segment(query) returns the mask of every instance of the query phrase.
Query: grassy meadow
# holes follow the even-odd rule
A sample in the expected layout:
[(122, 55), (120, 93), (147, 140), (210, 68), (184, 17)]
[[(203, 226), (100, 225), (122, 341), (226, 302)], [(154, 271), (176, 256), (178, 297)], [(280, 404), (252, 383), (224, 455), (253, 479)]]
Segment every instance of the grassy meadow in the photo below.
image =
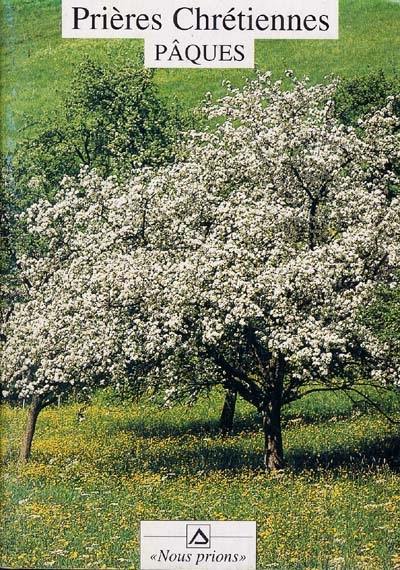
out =
[[(193, 407), (179, 406), (167, 411), (147, 402), (119, 405), (100, 393), (86, 409), (83, 422), (78, 420), (79, 403), (44, 410), (39, 419), (31, 463), (22, 468), (16, 463), (17, 449), (25, 417), (24, 410), (3, 407), (2, 423), (8, 427), (3, 440), (2, 452), (4, 465), (2, 529), (2, 565), (10, 567), (105, 568), (139, 568), (139, 521), (148, 519), (225, 520), (235, 519), (256, 520), (258, 525), (258, 564), (260, 569), (295, 570), (393, 570), (400, 567), (400, 439), (398, 433), (382, 416), (364, 412), (363, 406), (352, 404), (344, 395), (310, 396), (287, 409), (284, 418), (284, 441), (288, 466), (286, 473), (267, 477), (262, 470), (262, 435), (258, 419), (244, 402), (240, 401), (234, 434), (225, 439), (218, 433), (217, 422), (222, 402), (221, 393), (202, 399)], [(393, 412), (399, 401), (387, 400), (386, 409)]]
[[(102, 60), (115, 57), (120, 53), (127, 54), (135, 58), (142, 49), (141, 41), (129, 40), (94, 41), (84, 40), (62, 40), (60, 36), (60, 0), (3, 0), (1, 29), (2, 45), (1, 87), (3, 114), (3, 146), (10, 149), (14, 141), (34, 133), (39, 118), (50, 114), (55, 110), (67, 87), (73, 70), (88, 55)], [(382, 68), (390, 75), (394, 74), (400, 58), (400, 37), (399, 33), (400, 3), (392, 0), (340, 0), (340, 39), (336, 41), (263, 40), (256, 43), (256, 64), (261, 69), (268, 69), (280, 76), (286, 68), (293, 69), (300, 76), (307, 75), (314, 81), (323, 79), (326, 75), (335, 74), (351, 77)], [(239, 84), (246, 72), (242, 70), (172, 70), (157, 70), (156, 79), (162, 95), (176, 98), (179, 103), (189, 109), (201, 102), (206, 92), (222, 93), (221, 83), (224, 78)]]

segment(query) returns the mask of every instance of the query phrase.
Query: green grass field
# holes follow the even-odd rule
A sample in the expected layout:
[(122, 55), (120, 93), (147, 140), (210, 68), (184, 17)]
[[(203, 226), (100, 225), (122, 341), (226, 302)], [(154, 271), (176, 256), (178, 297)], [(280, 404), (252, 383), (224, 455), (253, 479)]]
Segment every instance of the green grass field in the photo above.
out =
[[(1, 30), (2, 44), (2, 66), (1, 81), (3, 114), (3, 144), (10, 149), (13, 141), (32, 133), (39, 118), (55, 109), (68, 85), (73, 69), (88, 55), (100, 59), (111, 58), (120, 52), (133, 55), (142, 48), (141, 42), (132, 40), (113, 41), (62, 40), (60, 36), (60, 0), (2, 0), (3, 13)], [(323, 79), (326, 75), (337, 74), (349, 77), (382, 68), (390, 75), (394, 74), (400, 58), (400, 37), (399, 33), (400, 3), (388, 0), (340, 0), (340, 41), (258, 41), (256, 45), (256, 59), (259, 69), (268, 69), (280, 76), (287, 67), (293, 69), (300, 76), (306, 74), (314, 81)], [(224, 78), (239, 83), (245, 73), (241, 70), (160, 70), (155, 73), (162, 95), (176, 97), (183, 106), (190, 108), (200, 103), (206, 92), (221, 93), (221, 83)]]
[[(78, 404), (45, 410), (40, 417), (31, 463), (20, 468), (15, 460), (25, 416), (24, 410), (3, 408), (2, 422), (9, 425), (3, 444), (4, 478), (4, 510), (1, 517), (2, 565), (11, 567), (110, 568), (138, 568), (138, 541), (139, 521), (151, 519), (222, 520), (258, 520), (258, 569), (394, 570), (400, 563), (400, 512), (399, 435), (381, 416), (364, 414), (342, 395), (314, 396), (295, 404), (285, 412), (284, 438), (288, 467), (284, 474), (267, 477), (262, 470), (262, 436), (258, 420), (246, 404), (240, 402), (234, 434), (224, 440), (215, 428), (222, 401), (218, 393), (190, 408), (181, 406), (165, 411), (145, 402), (123, 406), (110, 403), (100, 394), (87, 410), (83, 422), (77, 420)], [(394, 399), (389, 407), (399, 406)]]

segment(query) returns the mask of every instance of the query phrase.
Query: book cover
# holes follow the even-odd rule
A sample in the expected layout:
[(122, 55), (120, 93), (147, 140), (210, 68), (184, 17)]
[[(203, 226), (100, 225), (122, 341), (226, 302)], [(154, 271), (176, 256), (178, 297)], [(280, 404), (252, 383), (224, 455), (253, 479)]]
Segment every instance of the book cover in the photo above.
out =
[(90, 0), (2, 0), (1, 100), (2, 106), (0, 363), (1, 399), (1, 566), (7, 568), (130, 568), (145, 570), (400, 570), (400, 389), (400, 160), (399, 43), (400, 3), (395, 0), (238, 0), (196, 1)]

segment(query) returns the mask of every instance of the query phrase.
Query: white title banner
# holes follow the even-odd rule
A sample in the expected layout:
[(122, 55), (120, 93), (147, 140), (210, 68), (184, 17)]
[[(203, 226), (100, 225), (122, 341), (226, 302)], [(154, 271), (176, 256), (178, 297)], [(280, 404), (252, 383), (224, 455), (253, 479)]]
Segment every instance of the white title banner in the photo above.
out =
[(215, 67), (219, 68), (234, 67), (254, 67), (254, 39), (338, 39), (338, 0), (254, 0), (250, 1), (240, 0), (170, 0), (112, 0), (62, 0), (62, 34), (64, 38), (145, 38), (145, 66), (150, 67)]
[(186, 521), (141, 521), (141, 570), (256, 570), (256, 523), (248, 521), (208, 521), (204, 522)]

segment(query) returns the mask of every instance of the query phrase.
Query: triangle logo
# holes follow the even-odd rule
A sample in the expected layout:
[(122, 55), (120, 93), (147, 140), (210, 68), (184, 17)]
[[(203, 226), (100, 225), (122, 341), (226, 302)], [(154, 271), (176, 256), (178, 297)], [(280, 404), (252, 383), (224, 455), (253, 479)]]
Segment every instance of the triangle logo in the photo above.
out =
[(208, 538), (200, 528), (199, 528), (193, 536), (189, 543), (189, 545), (197, 545), (204, 546), (208, 544), (209, 540)]

